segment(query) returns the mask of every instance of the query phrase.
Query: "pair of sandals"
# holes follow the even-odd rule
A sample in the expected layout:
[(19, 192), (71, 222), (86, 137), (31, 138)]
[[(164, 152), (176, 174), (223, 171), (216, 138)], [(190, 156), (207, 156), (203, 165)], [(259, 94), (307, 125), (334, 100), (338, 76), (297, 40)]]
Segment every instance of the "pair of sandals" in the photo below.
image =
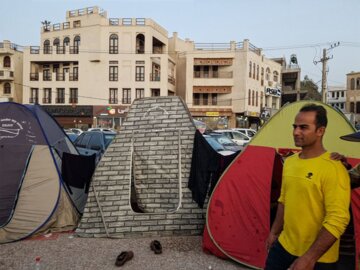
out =
[[(134, 255), (133, 251), (122, 251), (117, 257), (115, 263), (116, 266), (120, 267), (126, 263), (128, 261), (132, 259)], [(153, 240), (150, 244), (150, 249), (156, 254), (161, 254), (162, 252), (162, 247), (160, 242), (156, 240)]]

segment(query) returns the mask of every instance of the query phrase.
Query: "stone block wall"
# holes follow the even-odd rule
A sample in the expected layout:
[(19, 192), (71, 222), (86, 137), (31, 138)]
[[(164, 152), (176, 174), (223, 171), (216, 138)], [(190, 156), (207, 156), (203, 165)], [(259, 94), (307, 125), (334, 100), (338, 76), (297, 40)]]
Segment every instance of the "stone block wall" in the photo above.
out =
[[(170, 235), (198, 235), (202, 233), (204, 224), (205, 209), (201, 209), (192, 201), (191, 192), (187, 187), (190, 172), (194, 135), (196, 130), (189, 112), (184, 102), (178, 97), (155, 97), (135, 100), (130, 109), (120, 132), (107, 150), (95, 171), (92, 184), (94, 188), (90, 188), (89, 196), (84, 214), (76, 231), (77, 235), (84, 237), (106, 237), (106, 232), (103, 222), (105, 222), (109, 235), (115, 237)], [(103, 214), (103, 219), (100, 212), (99, 203)], [(99, 205), (96, 200), (95, 191), (97, 196)]]

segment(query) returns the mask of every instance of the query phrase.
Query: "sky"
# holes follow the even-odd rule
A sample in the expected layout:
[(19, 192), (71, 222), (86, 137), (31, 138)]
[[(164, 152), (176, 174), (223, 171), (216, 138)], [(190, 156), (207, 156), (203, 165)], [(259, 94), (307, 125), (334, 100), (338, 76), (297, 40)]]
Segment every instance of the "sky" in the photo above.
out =
[[(65, 22), (66, 11), (94, 6), (98, 6), (106, 10), (109, 18), (151, 18), (167, 30), (170, 38), (173, 32), (177, 32), (179, 37), (183, 39), (188, 38), (197, 43), (228, 43), (232, 41), (240, 42), (247, 38), (255, 46), (263, 49), (263, 54), (267, 57), (285, 57), (289, 64), (290, 54), (296, 54), (301, 70), (301, 78), (306, 75), (321, 87), (322, 63), (313, 64), (321, 59), (323, 49), (328, 49), (328, 56), (333, 58), (327, 62), (328, 68), (327, 85), (332, 86), (346, 86), (346, 74), (352, 71), (360, 71), (360, 15), (360, 0), (103, 0), (99, 1), (77, 0), (1, 0), (0, 30), (0, 41), (7, 40), (22, 46), (38, 46), (40, 42), (40, 33), (41, 21), (48, 20), (52, 24)], [(330, 49), (331, 45), (339, 42), (340, 46)]]

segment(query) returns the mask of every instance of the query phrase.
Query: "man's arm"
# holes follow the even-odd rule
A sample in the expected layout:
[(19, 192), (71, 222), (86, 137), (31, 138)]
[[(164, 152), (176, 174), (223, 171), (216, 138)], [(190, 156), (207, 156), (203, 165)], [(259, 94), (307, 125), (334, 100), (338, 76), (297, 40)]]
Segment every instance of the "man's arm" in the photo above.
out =
[(266, 241), (266, 246), (267, 250), (269, 250), (278, 237), (283, 228), (284, 218), (284, 204), (279, 202), (278, 204), (276, 216), (270, 231), (270, 233)]
[(304, 255), (295, 260), (289, 269), (292, 270), (306, 270), (313, 269), (315, 264), (320, 257), (334, 244), (337, 239), (328, 231), (323, 227), (320, 231), (316, 240)]

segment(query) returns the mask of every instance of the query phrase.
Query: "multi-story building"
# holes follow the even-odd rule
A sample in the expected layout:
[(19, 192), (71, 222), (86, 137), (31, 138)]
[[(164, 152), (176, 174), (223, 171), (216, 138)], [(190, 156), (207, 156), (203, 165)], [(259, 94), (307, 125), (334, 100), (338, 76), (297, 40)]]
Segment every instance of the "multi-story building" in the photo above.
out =
[(333, 107), (338, 109), (344, 113), (346, 113), (346, 92), (347, 92), (344, 86), (328, 86), (327, 93), (327, 103)]
[(346, 109), (349, 114), (350, 112), (350, 120), (355, 124), (356, 124), (360, 123), (360, 72), (355, 72), (353, 71), (347, 74), (346, 73), (347, 78), (346, 95)]
[(261, 50), (253, 45), (247, 40), (240, 42), (202, 44), (187, 40), (181, 40), (175, 32), (169, 41), (169, 51), (176, 60), (177, 78), (177, 94), (185, 100), (193, 117), (204, 122), (211, 128), (249, 127), (248, 126), (256, 127), (261, 124), (261, 116), (272, 111), (280, 108), (281, 86), (281, 65), (275, 61), (267, 58), (263, 55)]
[(2, 41), (4, 42), (0, 42), (0, 102), (11, 101), (15, 102), (22, 103), (22, 99), (23, 69), (23, 54), (21, 46), (19, 46), (6, 40)]
[(66, 11), (66, 21), (62, 23), (52, 24), (46, 21), (41, 29), (41, 37), (40, 46), (32, 46), (24, 50), (24, 73), (23, 78), (25, 86), (24, 91), (24, 103), (38, 103), (43, 105), (58, 121), (63, 126), (88, 126), (95, 125), (99, 126), (116, 127), (120, 126), (122, 117), (126, 114), (127, 109), (135, 98), (171, 95), (175, 94), (175, 62), (168, 54), (168, 34), (166, 30), (151, 19), (139, 18), (108, 18), (106, 12), (97, 7)]

